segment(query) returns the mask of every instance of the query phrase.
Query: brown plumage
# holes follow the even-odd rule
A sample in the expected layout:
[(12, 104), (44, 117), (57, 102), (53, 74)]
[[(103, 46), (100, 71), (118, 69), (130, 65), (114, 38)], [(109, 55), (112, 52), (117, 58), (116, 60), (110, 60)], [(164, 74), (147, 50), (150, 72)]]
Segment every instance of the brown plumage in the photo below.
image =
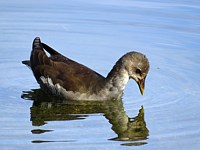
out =
[[(45, 44), (41, 42), (39, 37), (36, 37), (33, 42), (32, 53), (31, 51), (30, 61), (24, 61), (21, 63), (28, 65), (31, 69), (37, 81), (40, 85), (43, 90), (54, 95), (67, 99), (88, 100), (100, 100), (117, 99), (121, 97), (122, 93), (127, 82), (129, 78), (133, 78), (138, 84), (142, 93), (144, 89), (144, 81), (148, 72), (149, 66), (148, 60), (143, 54), (135, 52), (131, 52), (126, 54), (118, 60), (116, 64), (106, 78), (94, 71), (89, 68), (70, 59), (64, 56), (52, 48)], [(50, 55), (50, 57), (47, 56), (44, 50), (46, 50)]]

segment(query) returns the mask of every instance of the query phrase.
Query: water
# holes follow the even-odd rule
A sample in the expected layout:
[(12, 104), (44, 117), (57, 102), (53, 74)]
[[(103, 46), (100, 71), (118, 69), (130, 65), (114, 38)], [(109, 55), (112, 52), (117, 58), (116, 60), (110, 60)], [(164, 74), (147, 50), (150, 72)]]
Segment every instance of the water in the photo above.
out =
[[(145, 1), (114, 0), (104, 1), (77, 0), (68, 2), (64, 1), (37, 1), (1, 0), (0, 5), (0, 66), (1, 70), (0, 79), (0, 143), (1, 149), (122, 149), (198, 149), (200, 145), (200, 108), (200, 80), (199, 76), (200, 64), (200, 2), (195, 0), (189, 1), (161, 1), (157, 0)], [(121, 101), (117, 102), (101, 103), (51, 102), (48, 97), (38, 90), (31, 90), (39, 88), (30, 70), (21, 64), (22, 60), (29, 58), (32, 41), (35, 36), (40, 36), (42, 41), (53, 47), (69, 57), (95, 70), (105, 76), (110, 70), (119, 57), (130, 50), (136, 50), (146, 54), (149, 59), (151, 67), (146, 82), (145, 96), (141, 96), (137, 86), (132, 80), (128, 83)]]

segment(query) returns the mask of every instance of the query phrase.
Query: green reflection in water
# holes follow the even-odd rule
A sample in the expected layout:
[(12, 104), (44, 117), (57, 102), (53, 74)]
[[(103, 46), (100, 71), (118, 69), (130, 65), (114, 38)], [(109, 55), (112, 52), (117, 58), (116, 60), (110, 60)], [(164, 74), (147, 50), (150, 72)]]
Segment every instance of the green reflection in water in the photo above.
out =
[[(44, 125), (48, 121), (74, 120), (85, 119), (89, 115), (97, 113), (103, 113), (105, 117), (109, 122), (112, 126), (112, 129), (118, 136), (109, 140), (127, 141), (131, 141), (133, 142), (121, 144), (124, 146), (136, 146), (146, 144), (148, 143), (140, 140), (146, 140), (149, 133), (144, 118), (144, 109), (142, 105), (137, 116), (133, 118), (129, 118), (126, 113), (123, 106), (122, 100), (114, 101), (115, 100), (101, 101), (69, 101), (51, 98), (47, 95), (40, 89), (36, 89), (31, 91), (23, 92), (22, 97), (24, 99), (33, 100), (33, 104), (31, 108), (30, 107), (32, 126), (40, 126)], [(37, 129), (32, 131), (33, 134), (41, 134), (46, 132), (50, 132), (52, 130), (43, 130)]]

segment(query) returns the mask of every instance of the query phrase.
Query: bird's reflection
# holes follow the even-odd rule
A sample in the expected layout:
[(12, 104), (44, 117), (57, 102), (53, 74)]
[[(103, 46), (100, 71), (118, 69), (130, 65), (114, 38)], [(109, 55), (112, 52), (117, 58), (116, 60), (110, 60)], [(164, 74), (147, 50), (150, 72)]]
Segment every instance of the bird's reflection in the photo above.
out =
[[(47, 121), (66, 120), (73, 120), (84, 119), (90, 114), (99, 113), (103, 113), (105, 117), (109, 122), (112, 126), (112, 130), (117, 134), (117, 138), (113, 138), (110, 140), (136, 141), (138, 142), (131, 143), (127, 143), (123, 144), (128, 146), (133, 145), (146, 144), (146, 142), (139, 142), (138, 140), (143, 140), (147, 138), (149, 132), (146, 125), (144, 118), (144, 109), (142, 106), (137, 116), (133, 118), (129, 118), (126, 113), (123, 106), (122, 100), (114, 101), (113, 100), (107, 101), (65, 101), (57, 99), (51, 98), (47, 95), (40, 89), (36, 89), (31, 91), (23, 92), (22, 97), (24, 99), (33, 100), (33, 104), (31, 108), (30, 107), (32, 126), (40, 126), (44, 125)], [(46, 132), (50, 132), (52, 130), (42, 130), (36, 129), (38, 130), (32, 130), (32, 133), (37, 134)]]

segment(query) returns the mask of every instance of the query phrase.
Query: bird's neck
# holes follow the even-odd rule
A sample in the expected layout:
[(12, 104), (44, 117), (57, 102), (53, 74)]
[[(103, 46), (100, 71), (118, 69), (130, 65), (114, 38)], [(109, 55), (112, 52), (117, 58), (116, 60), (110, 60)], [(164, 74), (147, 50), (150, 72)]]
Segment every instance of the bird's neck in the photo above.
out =
[(106, 85), (105, 85), (107, 89), (111, 92), (112, 92), (116, 93), (115, 92), (119, 94), (119, 93), (122, 94), (125, 87), (129, 79), (129, 75), (127, 71), (122, 63), (118, 61), (112, 69), (106, 78)]

